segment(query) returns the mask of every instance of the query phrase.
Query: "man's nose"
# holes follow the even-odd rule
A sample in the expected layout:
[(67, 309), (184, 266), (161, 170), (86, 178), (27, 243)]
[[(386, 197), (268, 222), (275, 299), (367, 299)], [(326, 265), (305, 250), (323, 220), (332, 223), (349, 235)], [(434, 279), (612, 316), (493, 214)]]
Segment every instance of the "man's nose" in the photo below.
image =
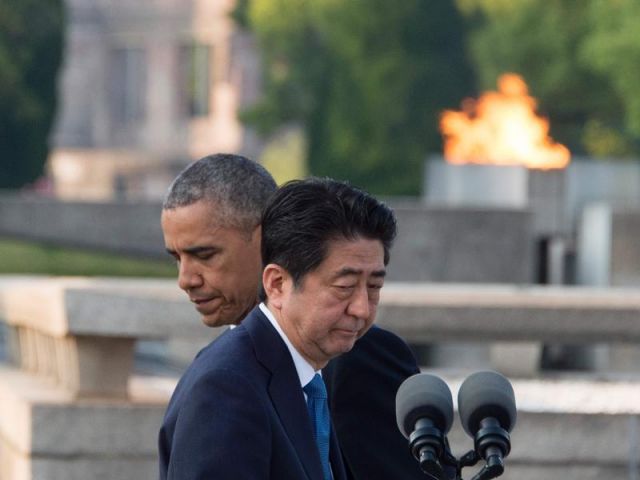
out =
[(365, 285), (364, 287), (357, 288), (352, 297), (349, 303), (347, 313), (357, 318), (363, 319), (367, 319), (370, 314), (370, 308), (368, 291)]
[(200, 273), (194, 264), (188, 260), (184, 260), (179, 263), (178, 284), (181, 289), (187, 291), (193, 288), (196, 288), (202, 285), (202, 278)]

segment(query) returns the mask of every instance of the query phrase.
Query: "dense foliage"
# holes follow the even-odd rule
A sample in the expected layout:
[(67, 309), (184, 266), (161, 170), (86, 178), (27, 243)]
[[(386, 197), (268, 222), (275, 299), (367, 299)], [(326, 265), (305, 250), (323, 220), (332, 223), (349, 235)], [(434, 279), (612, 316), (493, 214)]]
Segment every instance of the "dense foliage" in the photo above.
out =
[(452, 1), (427, 2), (420, 0), (389, 2), (385, 0), (358, 0), (347, 2), (332, 0), (249, 0), (243, 3), (247, 11), (239, 15), (258, 37), (265, 63), (265, 95), (262, 102), (243, 117), (266, 134), (292, 121), (303, 125), (307, 138), (309, 168), (311, 173), (347, 179), (376, 193), (395, 194), (414, 194), (420, 191), (422, 163), (428, 153), (441, 151), (441, 139), (437, 129), (438, 116), (441, 109), (455, 107), (462, 97), (473, 93), (473, 78), (464, 53), (464, 24)]
[(1, 0), (0, 5), (0, 188), (17, 188), (33, 181), (42, 174), (48, 151), (47, 139), (50, 133), (56, 102), (56, 77), (61, 61), (64, 23), (63, 0)]
[(640, 99), (635, 84), (639, 68), (640, 45), (637, 41), (635, 29), (640, 19), (640, 4), (634, 0), (550, 0), (543, 2), (535, 0), (520, 0), (516, 2), (501, 0), (457, 0), (469, 21), (469, 48), (481, 88), (492, 88), (498, 75), (506, 71), (516, 72), (524, 76), (533, 93), (540, 101), (541, 110), (551, 119), (553, 137), (565, 144), (574, 152), (595, 155), (628, 155), (635, 152), (640, 132)]
[(601, 156), (636, 156), (640, 145), (640, 94), (635, 83), (640, 74), (640, 45), (635, 28), (640, 22), (640, 4), (635, 0), (456, 0), (387, 2), (383, 0), (355, 1), (321, 0), (242, 0), (235, 16), (257, 35), (265, 63), (265, 95), (260, 105), (245, 114), (244, 119), (268, 134), (290, 123), (302, 124), (307, 138), (307, 156), (311, 173), (349, 179), (379, 194), (414, 194), (420, 189), (422, 160), (430, 153), (442, 151), (437, 125), (439, 112), (445, 108), (459, 108), (461, 100), (482, 90), (495, 89), (497, 76), (508, 71), (522, 74), (539, 103), (539, 110), (550, 119), (553, 139), (566, 144), (574, 154)]
[[(635, 28), (640, 22), (640, 3), (635, 0), (404, 0), (396, 3), (383, 0), (236, 0), (235, 20), (256, 35), (264, 62), (264, 94), (260, 103), (241, 116), (266, 136), (294, 125), (302, 128), (309, 173), (348, 179), (378, 194), (415, 194), (420, 191), (423, 159), (432, 152), (441, 152), (441, 138), (437, 128), (439, 113), (446, 108), (458, 108), (463, 98), (494, 87), (500, 73), (517, 72), (525, 78), (543, 113), (550, 118), (552, 137), (568, 146), (573, 153), (601, 156), (637, 156), (640, 149), (640, 94), (635, 82), (640, 76), (640, 45)], [(63, 0), (3, 0), (0, 4), (0, 188), (17, 188), (35, 180), (43, 171), (55, 105), (56, 77), (61, 61), (64, 17)]]

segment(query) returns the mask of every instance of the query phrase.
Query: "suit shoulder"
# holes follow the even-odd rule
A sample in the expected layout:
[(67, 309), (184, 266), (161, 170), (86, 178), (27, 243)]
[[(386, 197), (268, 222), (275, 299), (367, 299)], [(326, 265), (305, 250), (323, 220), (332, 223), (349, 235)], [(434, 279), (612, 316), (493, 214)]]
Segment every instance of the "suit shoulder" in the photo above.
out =
[(355, 348), (368, 351), (372, 350), (377, 351), (382, 351), (382, 350), (400, 355), (404, 357), (411, 357), (415, 361), (410, 348), (406, 342), (398, 335), (390, 331), (380, 327), (374, 326), (361, 338), (358, 341)]
[[(222, 375), (226, 372), (237, 372), (242, 375), (252, 368), (255, 363), (250, 361), (254, 355), (248, 335), (238, 327), (232, 331), (226, 332), (223, 336), (219, 337), (201, 351), (188, 367), (182, 376), (172, 397), (179, 397), (191, 389), (204, 378), (217, 375)], [(172, 403), (178, 399), (172, 398)]]
[(420, 371), (416, 359), (406, 342), (397, 335), (387, 330), (377, 327), (373, 327), (362, 337), (356, 343), (352, 350), (339, 356), (328, 364), (328, 374), (339, 375), (343, 372), (352, 371), (378, 373), (386, 372), (390, 375), (405, 378)]

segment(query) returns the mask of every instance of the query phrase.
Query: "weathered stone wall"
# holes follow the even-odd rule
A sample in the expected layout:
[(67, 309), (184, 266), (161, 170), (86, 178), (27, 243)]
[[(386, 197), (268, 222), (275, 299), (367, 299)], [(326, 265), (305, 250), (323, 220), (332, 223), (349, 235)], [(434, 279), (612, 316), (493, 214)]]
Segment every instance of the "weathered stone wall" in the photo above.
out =
[(424, 206), (419, 204), (406, 205), (390, 203), (397, 215), (399, 234), (392, 250), (388, 276), (390, 280), (399, 281), (492, 283), (531, 283), (534, 265), (534, 246), (531, 228), (531, 215), (527, 210), (507, 209), (441, 208)]
[[(488, 209), (429, 207), (414, 201), (390, 200), (389, 204), (397, 213), (399, 233), (391, 254), (388, 278), (393, 281), (443, 282), (458, 283), (500, 283), (523, 284), (534, 283), (538, 260), (530, 210), (523, 209)], [(165, 258), (160, 219), (161, 207), (159, 202), (66, 202), (48, 198), (2, 193), (0, 197), (0, 237), (25, 239), (63, 245)], [(640, 210), (606, 207), (610, 227), (603, 231), (586, 228), (578, 231), (577, 256), (605, 271), (602, 285), (625, 286), (640, 286), (640, 251), (637, 240), (640, 236)], [(600, 236), (607, 248), (595, 253), (578, 251), (584, 246), (581, 237), (592, 240)]]
[[(230, 15), (236, 0), (65, 0), (67, 24), (64, 60), (59, 81), (60, 99), (51, 141), (53, 147), (49, 160), (49, 177), (53, 179), (56, 193), (65, 198), (99, 200), (125, 194), (129, 197), (160, 199), (173, 171), (202, 156), (215, 152), (238, 152), (257, 159), (264, 143), (252, 129), (244, 126), (238, 119), (238, 112), (256, 101), (260, 93), (260, 61), (252, 36), (236, 27)], [(206, 50), (206, 58), (199, 63), (198, 89), (202, 94), (199, 112), (190, 111), (189, 93), (193, 88), (188, 81), (190, 74), (188, 49), (195, 43)]]
[[(392, 260), (389, 267), (389, 280), (414, 281), (491, 283), (527, 283), (531, 281), (534, 259), (530, 225), (530, 216), (527, 211), (494, 209), (490, 210), (431, 208), (416, 203), (390, 203), (398, 217), (399, 234), (392, 251)], [(65, 202), (48, 199), (6, 195), (0, 195), (0, 236), (10, 236), (67, 245), (142, 254), (161, 257), (166, 256), (160, 225), (160, 203), (115, 203)]]
[(166, 257), (160, 223), (161, 207), (159, 203), (134, 203), (120, 202), (102, 203), (80, 202), (65, 202), (45, 198), (17, 196), (5, 194), (0, 196), (0, 237), (17, 238), (66, 246), (70, 246), (160, 257)]

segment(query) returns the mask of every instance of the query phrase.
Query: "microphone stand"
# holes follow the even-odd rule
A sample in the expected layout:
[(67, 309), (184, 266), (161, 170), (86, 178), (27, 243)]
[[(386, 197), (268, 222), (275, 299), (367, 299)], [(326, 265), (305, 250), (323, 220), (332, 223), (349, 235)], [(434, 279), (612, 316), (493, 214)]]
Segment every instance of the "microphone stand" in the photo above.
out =
[[(488, 480), (496, 478), (504, 473), (504, 465), (503, 458), (510, 453), (510, 437), (508, 432), (502, 428), (495, 418), (489, 417), (480, 421), (480, 428), (474, 436), (474, 449), (469, 451), (458, 459), (452, 454), (447, 437), (443, 439), (442, 447), (438, 452), (443, 465), (455, 468), (455, 480), (462, 480), (462, 468), (475, 465), (485, 457), (486, 462), (480, 471), (473, 476), (471, 480)], [(446, 476), (441, 464), (436, 460), (436, 469), (432, 461), (428, 470), (422, 461), (421, 467), (431, 480), (452, 480)]]
[[(456, 468), (456, 473), (455, 480), (463, 480), (462, 475), (462, 468), (475, 465), (482, 459), (475, 450), (470, 450), (458, 460), (448, 451), (443, 461), (443, 463)], [(474, 475), (471, 480), (488, 480), (493, 479), (501, 475), (504, 471), (504, 465), (501, 456), (493, 455), (488, 458), (486, 463), (479, 472)]]

